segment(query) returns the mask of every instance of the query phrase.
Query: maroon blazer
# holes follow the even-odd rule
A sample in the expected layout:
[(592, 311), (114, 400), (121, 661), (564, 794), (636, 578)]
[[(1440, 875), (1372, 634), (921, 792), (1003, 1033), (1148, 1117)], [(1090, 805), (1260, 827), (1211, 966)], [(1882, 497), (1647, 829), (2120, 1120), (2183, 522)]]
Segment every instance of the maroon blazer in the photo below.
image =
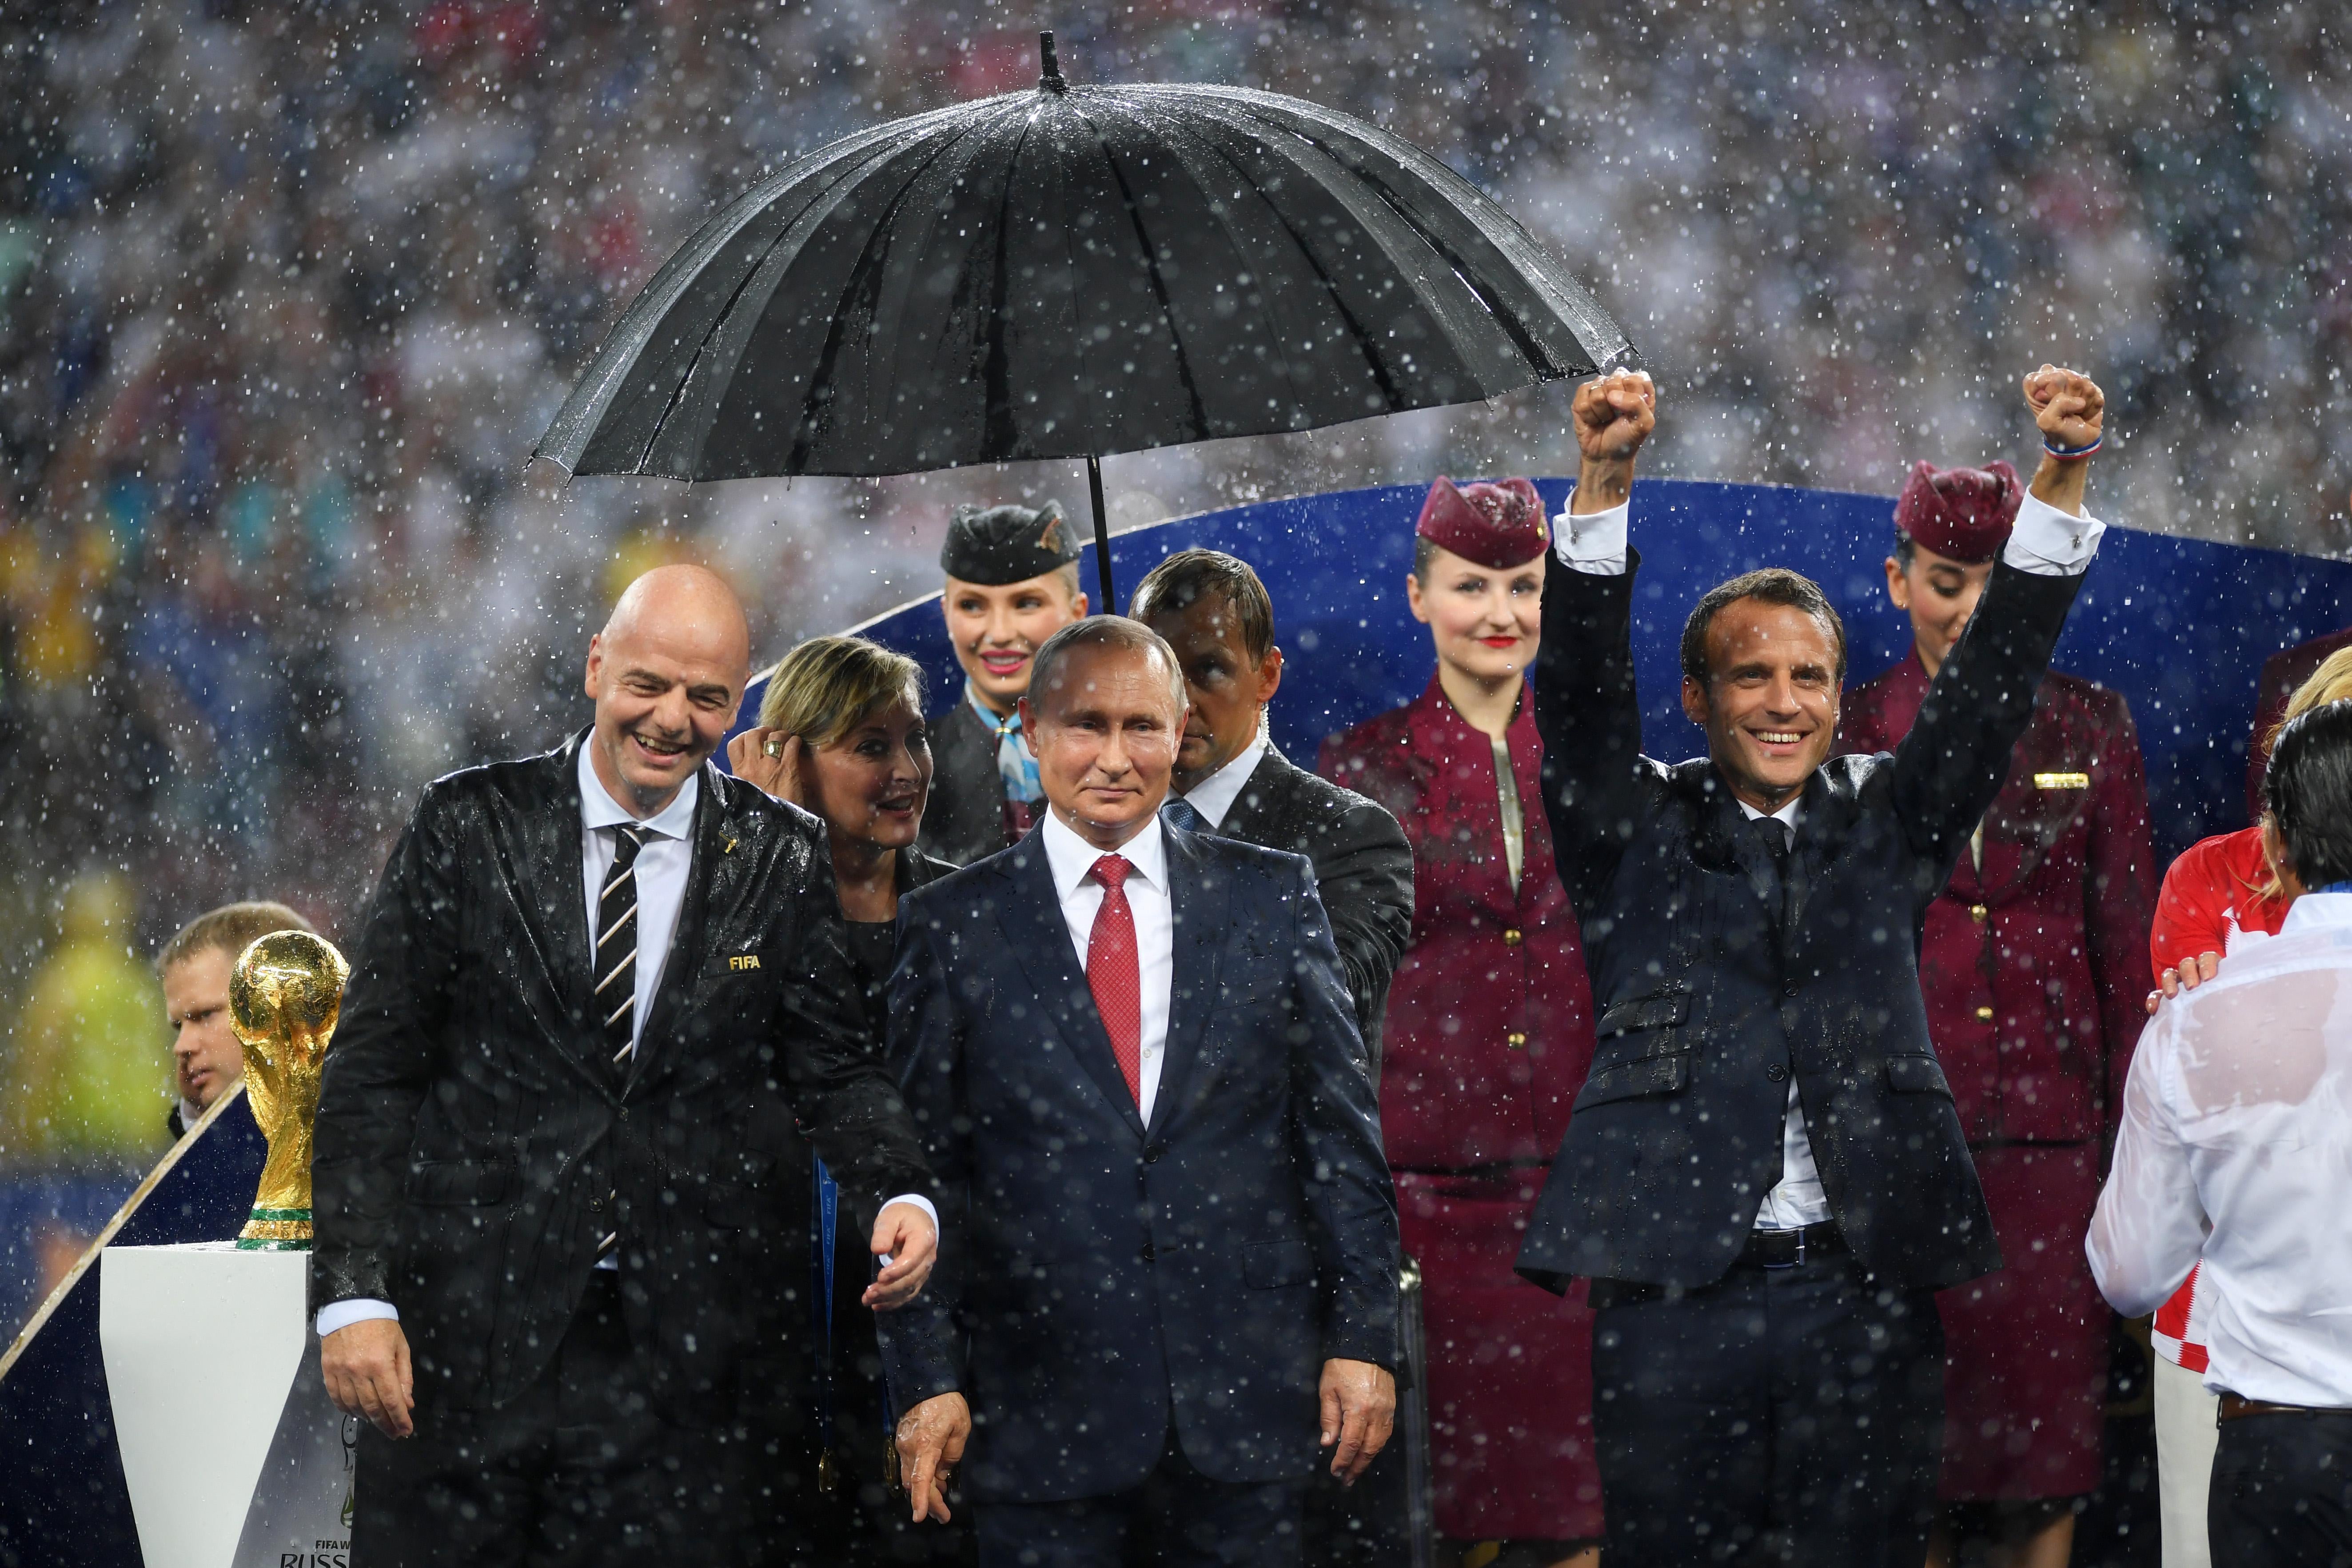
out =
[(1507, 1163), (1549, 1163), (1558, 1150), (1594, 1050), (1591, 1005), (1578, 926), (1559, 878), (1541, 794), (1542, 747), (1528, 703), (1522, 702), (1507, 738), (1525, 824), (1523, 873), (1513, 889), (1505, 861), (1491, 742), (1462, 718), (1433, 679), (1421, 699), (1325, 741), (1317, 771), (1386, 807), (1403, 827), (1414, 857), (1413, 931), (1389, 997), (1381, 1100), (1385, 1151), (1399, 1170), (1451, 1171)]
[(2352, 645), (2352, 627), (2317, 637), (2272, 655), (2264, 663), (2259, 679), (2257, 708), (2248, 752), (2247, 794), (2249, 822), (2259, 823), (2263, 810), (2263, 785), (2267, 762), (2267, 736), (2281, 721), (2292, 694), (2336, 651)]
[[(2143, 765), (2128, 706), (2118, 693), (2054, 671), (2045, 676), (2000, 795), (1985, 817), (1982, 872), (1964, 849), (1950, 881), (1927, 911), (1919, 972), (1934, 1041), (1970, 1142), (2085, 1142), (2111, 1138), (2147, 990), (2146, 950), (2157, 885)], [(1889, 752), (1910, 729), (1929, 681), (1916, 652), (1847, 697), (1839, 734), (1843, 752)]]

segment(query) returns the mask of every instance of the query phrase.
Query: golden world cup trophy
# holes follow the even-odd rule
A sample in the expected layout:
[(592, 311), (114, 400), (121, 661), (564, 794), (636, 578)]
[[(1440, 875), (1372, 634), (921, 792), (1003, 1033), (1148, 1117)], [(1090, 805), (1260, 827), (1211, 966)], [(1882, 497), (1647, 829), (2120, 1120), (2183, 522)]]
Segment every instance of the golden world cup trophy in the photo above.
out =
[(258, 937), (240, 956), (232, 972), (229, 998), (232, 1026), (243, 1048), (249, 1105), (268, 1141), (268, 1152), (251, 1214), (237, 1240), (239, 1249), (309, 1251), (313, 1238), (311, 1168), (315, 1120), (326, 1051), (338, 1021), (348, 965), (335, 946), (311, 932), (288, 930)]

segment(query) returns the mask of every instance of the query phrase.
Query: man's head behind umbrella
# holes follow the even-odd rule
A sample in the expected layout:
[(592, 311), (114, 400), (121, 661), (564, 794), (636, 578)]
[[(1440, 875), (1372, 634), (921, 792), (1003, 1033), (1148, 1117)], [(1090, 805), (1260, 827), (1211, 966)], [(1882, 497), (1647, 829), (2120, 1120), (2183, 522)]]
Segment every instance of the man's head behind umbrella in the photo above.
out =
[(1145, 826), (1167, 796), (1187, 710), (1187, 696), (1179, 661), (1167, 641), (1142, 622), (1104, 615), (1076, 623), (1056, 633), (1038, 650), (1030, 689), (1021, 704), (1024, 739), (1038, 760), (1041, 783), (1052, 811), (1068, 826), (1103, 851), (1114, 850)]

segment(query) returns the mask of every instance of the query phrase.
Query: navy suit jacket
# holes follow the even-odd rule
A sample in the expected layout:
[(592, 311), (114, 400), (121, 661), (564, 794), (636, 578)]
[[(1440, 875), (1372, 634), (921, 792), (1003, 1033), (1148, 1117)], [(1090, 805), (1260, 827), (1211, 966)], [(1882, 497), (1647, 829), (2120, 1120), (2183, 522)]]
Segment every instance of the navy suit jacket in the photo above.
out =
[(1717, 1280), (1731, 1267), (1782, 1168), (1785, 1107), (1793, 1078), (1829, 1205), (1853, 1255), (1872, 1276), (1902, 1289), (1945, 1288), (1999, 1268), (2001, 1258), (1948, 1081), (1933, 1050), (1917, 970), (1925, 915), (1999, 791), (2082, 577), (2037, 576), (2000, 563), (1964, 636), (1931, 686), (1912, 731), (1892, 754), (1832, 757), (1811, 776), (1784, 880), (1710, 760), (1667, 765), (1644, 757), (1629, 634), (1635, 575), (1585, 574), (1549, 558), (1533, 700), (1545, 750), (1545, 798), (1561, 870), (1581, 924), (1599, 1016), (1595, 1057), (1517, 1258), (1519, 1273), (1558, 1290), (1573, 1276), (1695, 1287)]
[(890, 997), (888, 1046), (934, 1173), (944, 1232), (940, 1268), (917, 1304), (879, 1320), (892, 1388), (900, 1409), (950, 1389), (966, 1394), (976, 1425), (964, 1479), (975, 1501), (1041, 1501), (1108, 1495), (1139, 1485), (1162, 1457), (1171, 1426), (1190, 1463), (1220, 1481), (1265, 1481), (1307, 1477), (1318, 1455), (1319, 1370), (1327, 1357), (1395, 1364), (1399, 1238), (1368, 1061), (1326, 915), (1303, 857), (1165, 827), (1175, 935), (1167, 1052), (1149, 1128), (1124, 1081), (1070, 940), (1039, 834), (905, 897)]

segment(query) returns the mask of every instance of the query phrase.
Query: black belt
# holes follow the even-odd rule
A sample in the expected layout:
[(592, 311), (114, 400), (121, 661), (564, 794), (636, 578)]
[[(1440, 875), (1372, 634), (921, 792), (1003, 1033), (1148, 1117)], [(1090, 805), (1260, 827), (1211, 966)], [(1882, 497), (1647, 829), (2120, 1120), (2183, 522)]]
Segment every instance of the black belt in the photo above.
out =
[(2272, 1415), (2297, 1415), (2339, 1416), (2352, 1415), (2352, 1407), (2313, 1407), (2248, 1399), (2232, 1393), (2223, 1392), (2218, 1397), (2217, 1422), (2227, 1422), (2253, 1416)]
[(1791, 1229), (1751, 1229), (1738, 1259), (1743, 1264), (1774, 1269), (1795, 1267), (1811, 1258), (1845, 1253), (1847, 1245), (1834, 1222), (1823, 1222)]

